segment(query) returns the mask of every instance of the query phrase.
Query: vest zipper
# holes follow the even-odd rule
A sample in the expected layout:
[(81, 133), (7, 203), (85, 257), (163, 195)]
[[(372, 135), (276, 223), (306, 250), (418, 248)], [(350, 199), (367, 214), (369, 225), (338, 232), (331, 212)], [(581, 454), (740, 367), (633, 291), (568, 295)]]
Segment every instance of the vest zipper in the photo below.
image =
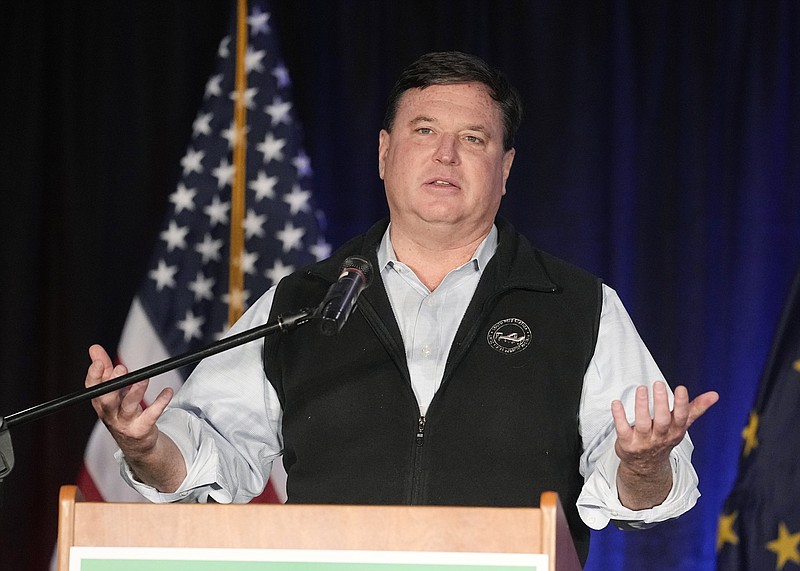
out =
[(425, 416), (419, 416), (416, 435), (413, 472), (412, 489), (411, 504), (415, 505), (419, 504), (421, 500), (422, 476), (422, 447), (424, 443), (424, 432), (426, 421)]
[(425, 416), (420, 416), (418, 420), (418, 428), (416, 436), (416, 443), (417, 447), (422, 447), (424, 440), (424, 431), (426, 419)]

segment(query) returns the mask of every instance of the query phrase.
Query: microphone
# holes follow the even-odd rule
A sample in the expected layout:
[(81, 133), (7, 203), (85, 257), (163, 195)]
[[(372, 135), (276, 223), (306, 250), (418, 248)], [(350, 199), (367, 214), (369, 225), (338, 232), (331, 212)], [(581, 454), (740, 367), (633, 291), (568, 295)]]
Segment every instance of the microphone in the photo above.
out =
[(339, 332), (355, 306), (358, 296), (370, 283), (372, 279), (372, 267), (369, 261), (361, 257), (351, 256), (346, 259), (341, 267), (341, 273), (337, 281), (329, 289), (324, 299), (317, 309), (316, 316), (320, 318), (320, 329), (323, 335), (332, 336)]

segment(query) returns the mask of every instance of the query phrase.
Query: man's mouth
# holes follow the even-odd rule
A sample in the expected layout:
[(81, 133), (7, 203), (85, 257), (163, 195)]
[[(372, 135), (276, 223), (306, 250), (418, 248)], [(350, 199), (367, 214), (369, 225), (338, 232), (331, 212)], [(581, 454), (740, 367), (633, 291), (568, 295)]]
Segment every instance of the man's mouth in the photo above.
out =
[(435, 178), (437, 179), (432, 179), (426, 182), (429, 185), (445, 188), (449, 187), (453, 188), (457, 188), (459, 186), (455, 182), (449, 179), (441, 178)]

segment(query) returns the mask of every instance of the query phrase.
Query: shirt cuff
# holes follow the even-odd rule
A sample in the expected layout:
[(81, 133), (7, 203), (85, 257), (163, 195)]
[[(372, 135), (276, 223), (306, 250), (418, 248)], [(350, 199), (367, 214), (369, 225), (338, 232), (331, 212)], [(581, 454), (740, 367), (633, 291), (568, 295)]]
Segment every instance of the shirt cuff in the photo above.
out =
[(660, 505), (644, 510), (632, 510), (620, 504), (616, 483), (616, 474), (620, 461), (612, 447), (599, 458), (594, 470), (587, 479), (577, 502), (579, 515), (586, 525), (595, 530), (603, 529), (612, 520), (623, 522), (625, 527), (640, 529), (650, 527), (658, 523), (677, 517), (692, 508), (700, 496), (697, 486), (698, 480), (696, 473), (690, 462), (690, 456), (686, 457), (686, 447), (691, 451), (692, 444), (687, 439), (671, 451), (670, 460), (672, 469), (673, 485), (667, 498)]
[(182, 454), (188, 475), (174, 493), (164, 493), (138, 480), (119, 449), (114, 456), (120, 466), (120, 474), (124, 480), (147, 500), (154, 503), (191, 502), (205, 503), (212, 500), (218, 503), (231, 503), (232, 499), (229, 493), (220, 485), (218, 451), (213, 438), (195, 438), (195, 434), (191, 431), (182, 430), (173, 424), (186, 422), (180, 415), (165, 413), (159, 421), (159, 429), (174, 442)]

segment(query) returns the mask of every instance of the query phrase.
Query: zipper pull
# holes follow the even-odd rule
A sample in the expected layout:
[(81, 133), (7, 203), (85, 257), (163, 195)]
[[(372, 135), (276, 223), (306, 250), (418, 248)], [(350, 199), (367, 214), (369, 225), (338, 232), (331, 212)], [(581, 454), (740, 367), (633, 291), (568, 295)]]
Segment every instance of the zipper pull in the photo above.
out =
[(425, 416), (420, 416), (418, 420), (418, 430), (416, 436), (416, 445), (419, 447), (423, 446), (424, 430), (426, 420)]

